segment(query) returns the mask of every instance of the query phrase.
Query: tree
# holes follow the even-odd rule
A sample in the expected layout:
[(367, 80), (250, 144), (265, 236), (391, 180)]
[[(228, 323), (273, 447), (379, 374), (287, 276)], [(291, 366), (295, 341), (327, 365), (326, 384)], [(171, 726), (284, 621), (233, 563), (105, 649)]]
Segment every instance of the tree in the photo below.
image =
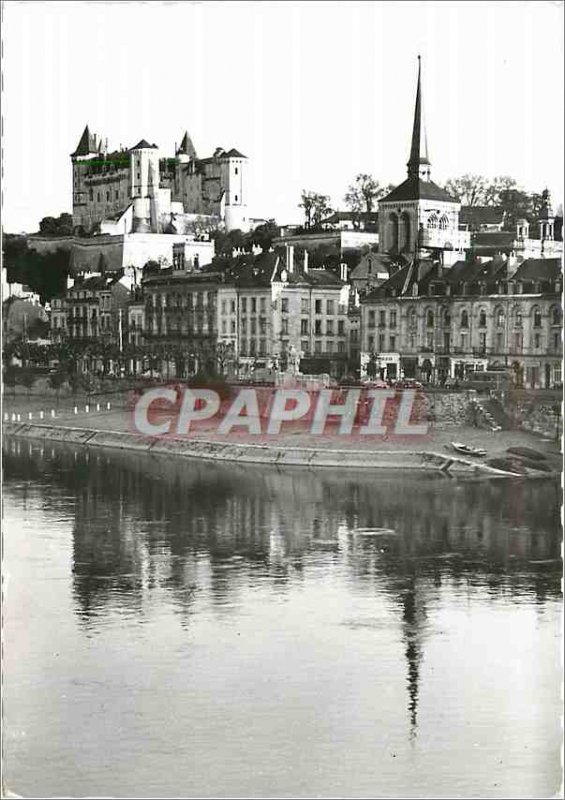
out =
[(486, 205), (497, 206), (501, 205), (501, 198), (504, 193), (517, 188), (517, 183), (515, 179), (509, 176), (498, 176), (486, 184), (484, 201)]
[(17, 372), (16, 368), (10, 366), (5, 368), (4, 373), (3, 380), (6, 387), (12, 388), (12, 394), (15, 395), (15, 388), (17, 381)]
[(42, 219), (39, 224), (39, 232), (47, 236), (69, 236), (73, 234), (73, 222), (72, 215), (67, 213), (63, 213), (57, 218), (49, 216)]
[(448, 194), (456, 198), (462, 205), (469, 206), (480, 206), (486, 204), (487, 200), (487, 181), (483, 176), (470, 174), (466, 174), (457, 178), (448, 179), (444, 187)]
[(319, 225), (324, 216), (328, 215), (333, 210), (329, 207), (330, 197), (316, 192), (303, 190), (301, 194), (301, 201), (298, 206), (304, 209), (305, 219), (305, 227), (308, 229)]
[(376, 201), (381, 197), (385, 191), (384, 187), (380, 186), (379, 182), (370, 175), (365, 173), (360, 173), (355, 178), (354, 183), (350, 185), (344, 199), (346, 203), (354, 213), (357, 209), (360, 212), (372, 213), (376, 206)]
[(260, 247), (263, 252), (271, 250), (273, 239), (279, 236), (279, 227), (273, 218), (266, 223), (258, 226), (251, 234), (251, 240), (252, 244)]
[(30, 370), (25, 370), (21, 376), (20, 381), (23, 386), (27, 389), (29, 395), (35, 383), (36, 377)]

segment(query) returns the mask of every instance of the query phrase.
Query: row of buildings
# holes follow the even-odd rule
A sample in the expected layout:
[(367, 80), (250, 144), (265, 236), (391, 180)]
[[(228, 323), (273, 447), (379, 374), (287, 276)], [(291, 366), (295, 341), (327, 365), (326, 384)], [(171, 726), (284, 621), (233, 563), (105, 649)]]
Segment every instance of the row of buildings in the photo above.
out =
[[(147, 365), (144, 353), (162, 352), (169, 372), (169, 353), (176, 353), (174, 371), (188, 374), (213, 361), (216, 369), (244, 375), (263, 370), (331, 374), (336, 377), (378, 375), (387, 379), (413, 378), (434, 382), (465, 378), (477, 370), (505, 369), (519, 385), (552, 387), (561, 384), (562, 223), (552, 210), (549, 192), (545, 190), (537, 224), (521, 220), (509, 231), (501, 208), (465, 208), (433, 181), (424, 127), (421, 77), (419, 68), (407, 178), (378, 202), (378, 210), (360, 221), (336, 213), (318, 231), (304, 234), (283, 228), (270, 251), (234, 257), (228, 267), (214, 259), (214, 242), (204, 229), (219, 220), (227, 229), (251, 227), (246, 211), (245, 174), (247, 159), (238, 151), (217, 149), (212, 157), (200, 160), (187, 133), (171, 159), (161, 158), (157, 147), (143, 140), (131, 149), (113, 153), (86, 129), (73, 156), (73, 216), (76, 228), (92, 235), (73, 238), (71, 264), (77, 277), (65, 296), (52, 301), (51, 326), (53, 340), (70, 339), (82, 344), (107, 342), (132, 353), (132, 370), (143, 371)], [(316, 248), (335, 246), (342, 265), (315, 269), (309, 263)], [(347, 274), (345, 251), (361, 253), (359, 264)], [(36, 240), (35, 248), (56, 247), (58, 243)], [(204, 228), (196, 229), (197, 216)]]

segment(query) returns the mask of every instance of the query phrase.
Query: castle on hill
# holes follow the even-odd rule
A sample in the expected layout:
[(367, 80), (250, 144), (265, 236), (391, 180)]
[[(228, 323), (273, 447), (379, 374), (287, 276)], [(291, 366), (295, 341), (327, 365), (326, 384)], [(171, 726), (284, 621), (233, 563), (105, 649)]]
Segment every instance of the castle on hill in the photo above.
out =
[(159, 147), (143, 139), (131, 148), (109, 152), (107, 141), (92, 133), (87, 125), (71, 158), (73, 177), (73, 225), (76, 232), (90, 234), (164, 233), (195, 234), (223, 225), (228, 230), (248, 230), (249, 222), (245, 196), (247, 157), (235, 149), (226, 150), (218, 147), (210, 158), (198, 158), (193, 142), (186, 131), (173, 158), (161, 157)]

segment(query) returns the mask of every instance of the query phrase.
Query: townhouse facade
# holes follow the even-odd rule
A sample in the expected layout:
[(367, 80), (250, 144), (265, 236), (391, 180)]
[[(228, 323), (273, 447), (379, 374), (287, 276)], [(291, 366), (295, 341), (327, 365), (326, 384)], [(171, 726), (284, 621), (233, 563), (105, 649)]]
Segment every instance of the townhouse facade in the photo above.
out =
[(459, 262), (448, 270), (436, 264), (421, 262), (401, 270), (362, 301), (362, 337), (361, 370), (367, 376), (370, 364), (382, 378), (413, 378), (441, 384), (448, 378), (464, 380), (474, 372), (494, 369), (507, 370), (514, 384), (528, 388), (555, 388), (562, 384), (562, 312), (561, 307), (562, 273), (559, 259), (530, 259), (517, 266), (503, 257), (484, 264), (477, 262)]

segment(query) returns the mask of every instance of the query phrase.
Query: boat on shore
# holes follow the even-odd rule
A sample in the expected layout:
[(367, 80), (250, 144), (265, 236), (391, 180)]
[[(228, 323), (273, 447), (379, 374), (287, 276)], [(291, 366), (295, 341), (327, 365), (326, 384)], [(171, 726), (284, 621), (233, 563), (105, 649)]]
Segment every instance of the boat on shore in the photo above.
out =
[(463, 455), (478, 457), (484, 457), (487, 455), (487, 451), (483, 448), (479, 448), (459, 442), (451, 442), (452, 448), (457, 452)]

